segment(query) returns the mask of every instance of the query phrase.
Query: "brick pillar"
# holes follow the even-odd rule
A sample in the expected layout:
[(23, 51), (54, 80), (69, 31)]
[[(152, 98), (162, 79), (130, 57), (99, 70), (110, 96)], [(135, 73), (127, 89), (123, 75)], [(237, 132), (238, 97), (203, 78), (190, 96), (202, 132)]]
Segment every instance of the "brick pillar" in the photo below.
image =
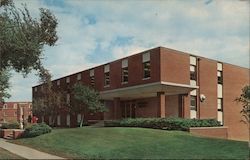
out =
[(114, 117), (112, 118), (117, 119), (118, 119), (118, 113), (119, 115), (118, 111), (120, 110), (120, 99), (121, 98), (118, 97), (114, 98)]
[(165, 118), (166, 116), (165, 103), (166, 105), (165, 94), (164, 92), (157, 92), (158, 102), (158, 117)]

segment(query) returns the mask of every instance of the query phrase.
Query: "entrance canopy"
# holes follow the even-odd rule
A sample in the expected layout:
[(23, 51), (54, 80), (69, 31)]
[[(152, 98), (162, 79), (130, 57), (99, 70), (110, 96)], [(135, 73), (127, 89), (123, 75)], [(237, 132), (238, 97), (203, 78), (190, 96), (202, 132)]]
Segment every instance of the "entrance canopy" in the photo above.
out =
[(142, 98), (155, 97), (157, 96), (157, 92), (164, 92), (166, 96), (167, 95), (171, 95), (186, 94), (195, 89), (199, 88), (198, 86), (194, 86), (183, 84), (174, 83), (161, 81), (162, 82), (158, 82), (147, 84), (139, 85), (128, 87), (111, 90), (105, 91), (100, 92), (101, 99), (106, 100), (112, 100), (117, 97), (118, 97), (122, 100), (137, 99)]

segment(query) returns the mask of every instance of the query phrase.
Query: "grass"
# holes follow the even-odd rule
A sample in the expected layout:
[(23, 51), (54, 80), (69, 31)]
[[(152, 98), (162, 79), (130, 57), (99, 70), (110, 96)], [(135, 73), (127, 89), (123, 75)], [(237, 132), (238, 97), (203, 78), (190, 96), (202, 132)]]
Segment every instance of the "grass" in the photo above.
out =
[(0, 148), (0, 159), (23, 159), (23, 158), (16, 155), (4, 149)]
[(69, 158), (82, 158), (91, 159), (95, 158), (110, 159), (140, 159), (144, 158), (151, 159), (247, 159), (249, 153), (248, 144), (245, 142), (217, 139), (198, 137), (193, 136), (186, 132), (176, 131), (169, 131), (140, 128), (124, 128), (120, 127), (116, 128), (103, 128), (83, 127), (85, 128), (63, 129), (56, 129), (51, 132), (53, 133), (46, 134), (38, 137), (15, 140), (12, 142), (32, 147), (45, 152)]

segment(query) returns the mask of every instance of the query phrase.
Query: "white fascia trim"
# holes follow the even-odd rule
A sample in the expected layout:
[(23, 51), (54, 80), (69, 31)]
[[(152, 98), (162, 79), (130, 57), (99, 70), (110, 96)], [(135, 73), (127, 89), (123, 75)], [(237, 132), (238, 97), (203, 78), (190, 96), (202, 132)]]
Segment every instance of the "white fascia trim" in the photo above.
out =
[(183, 84), (169, 82), (161, 81), (161, 84), (166, 85), (173, 86), (182, 87), (189, 88), (198, 89), (199, 87), (200, 86), (195, 86)]
[(122, 91), (130, 89), (138, 89), (146, 87), (148, 87), (156, 85), (165, 85), (172, 86), (181, 87), (188, 88), (197, 89), (200, 87), (198, 86), (194, 86), (183, 84), (168, 82), (163, 81), (159, 82), (156, 82), (147, 84), (139, 85), (128, 87), (116, 89), (105, 91), (101, 91), (100, 94), (103, 94), (110, 93), (118, 91)]

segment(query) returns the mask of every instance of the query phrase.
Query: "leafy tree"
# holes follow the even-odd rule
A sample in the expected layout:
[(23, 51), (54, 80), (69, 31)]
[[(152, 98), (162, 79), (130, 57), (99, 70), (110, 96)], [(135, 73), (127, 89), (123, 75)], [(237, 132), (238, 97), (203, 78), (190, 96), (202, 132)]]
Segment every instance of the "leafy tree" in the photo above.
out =
[(3, 70), (2, 72), (0, 69), (0, 103), (4, 102), (4, 97), (7, 98), (11, 97), (10, 96), (7, 91), (7, 90), (10, 86), (9, 82), (10, 74), (7, 70)]
[(242, 89), (242, 93), (239, 98), (238, 96), (235, 100), (238, 102), (242, 103), (243, 107), (243, 108), (240, 113), (241, 113), (244, 118), (245, 118), (245, 123), (246, 121), (249, 125), (250, 123), (250, 85), (246, 86)]
[[(245, 121), (243, 122), (248, 123), (248, 128), (250, 132), (250, 85), (245, 86), (243, 89), (242, 87), (242, 92), (239, 98), (238, 96), (235, 100), (238, 102), (242, 103), (243, 107), (240, 113), (242, 114), (242, 115), (245, 119)], [(250, 134), (249, 136), (249, 141), (248, 145), (250, 149)]]
[(81, 115), (80, 127), (84, 126), (83, 125), (83, 120), (87, 121), (87, 116), (84, 116), (89, 112), (95, 113), (98, 112), (103, 112), (107, 111), (107, 109), (100, 100), (100, 97), (99, 92), (98, 92), (91, 88), (87, 86), (78, 83), (74, 85), (72, 91), (73, 97), (71, 102), (68, 106), (71, 112), (76, 113), (74, 114), (80, 113)]
[(53, 89), (53, 85), (51, 79), (52, 76), (51, 75), (48, 70), (44, 69), (42, 69), (39, 74), (40, 80), (41, 85), (42, 83), (42, 90), (40, 93), (39, 97), (33, 100), (33, 112), (38, 115), (48, 115), (52, 116), (52, 125), (55, 125), (56, 115), (57, 117), (60, 107), (61, 107), (65, 105), (65, 100), (63, 92), (58, 89), (57, 90)]
[[(56, 33), (56, 29), (58, 22), (54, 15), (47, 9), (40, 8), (40, 20), (32, 18), (26, 6), (21, 9), (20, 8), (16, 8), (12, 0), (1, 0), (0, 3), (0, 71), (0, 75), (1, 79), (6, 78), (8, 79), (9, 77), (2, 73), (8, 70), (13, 70), (17, 72), (21, 73), (25, 76), (33, 70), (39, 70), (44, 67), (42, 67), (42, 62), (43, 56), (42, 52), (45, 45), (54, 46), (58, 38)], [(9, 85), (5, 85), (5, 88), (1, 87), (1, 93), (5, 92)], [(2, 94), (0, 99), (7, 98), (10, 96), (6, 94)], [(3, 86), (2, 81), (0, 86)]]

